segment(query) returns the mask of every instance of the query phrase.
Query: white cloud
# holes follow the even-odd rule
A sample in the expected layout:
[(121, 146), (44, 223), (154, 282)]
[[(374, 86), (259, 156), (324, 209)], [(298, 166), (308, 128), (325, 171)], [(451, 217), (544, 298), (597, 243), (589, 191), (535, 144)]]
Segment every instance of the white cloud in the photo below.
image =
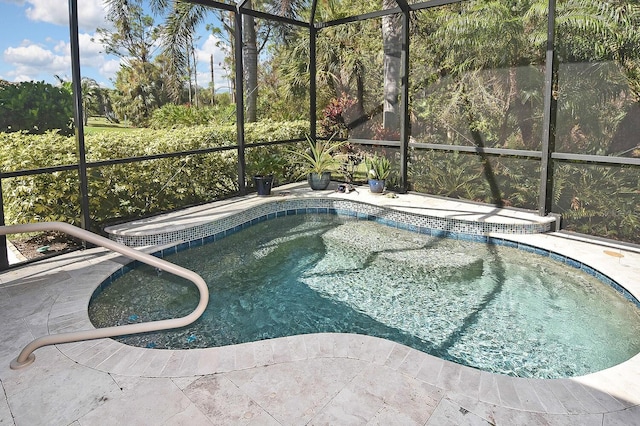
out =
[(221, 40), (210, 34), (200, 48), (196, 48), (196, 56), (198, 60), (197, 66), (198, 72), (198, 87), (208, 87), (211, 82), (211, 55), (213, 55), (214, 69), (214, 75), (216, 92), (222, 91), (222, 88), (228, 88), (229, 85), (228, 78), (223, 77), (228, 73), (223, 69), (224, 59), (226, 55), (223, 49), (225, 44), (222, 44), (223, 48), (219, 47)]
[[(29, 19), (35, 21), (67, 26), (69, 13), (67, 0), (25, 0), (29, 6), (26, 10), (26, 14)], [(106, 14), (103, 0), (83, 0), (78, 2), (78, 15), (79, 27), (84, 30), (92, 31), (99, 27), (105, 26), (105, 18)]]
[(102, 43), (95, 39), (95, 35), (87, 34), (88, 33), (79, 34), (79, 48), (81, 55), (87, 58), (92, 58), (99, 57), (104, 58), (104, 53), (106, 49)]
[(115, 79), (116, 73), (120, 68), (122, 61), (121, 59), (113, 59), (104, 62), (99, 68), (99, 74), (108, 79)]
[[(78, 37), (81, 62), (83, 65), (94, 66), (100, 65), (105, 61), (104, 54), (105, 48), (99, 41), (95, 40), (94, 35), (86, 33), (80, 33)], [(70, 56), (70, 42), (60, 41), (59, 40), (53, 48), (55, 52)]]
[(210, 55), (213, 54), (214, 56), (214, 65), (217, 66), (223, 62), (226, 55), (224, 49), (225, 45), (223, 41), (213, 35), (209, 35), (205, 41), (200, 48), (196, 49), (196, 54), (200, 62), (205, 61), (208, 63), (210, 60)]
[(3, 61), (10, 64), (15, 68), (7, 73), (13, 81), (24, 81), (33, 80), (36, 75), (46, 74), (50, 76), (57, 75), (65, 75), (70, 67), (68, 57), (57, 55), (53, 52), (38, 45), (27, 42), (18, 47), (8, 47), (3, 53)]
[[(55, 75), (68, 79), (71, 71), (71, 61), (70, 42), (47, 39), (47, 43), (39, 44), (24, 39), (18, 47), (7, 47), (3, 53), (3, 61), (14, 68), (6, 74), (14, 81), (25, 81), (43, 79), (48, 80)], [(114, 76), (119, 67), (119, 60), (111, 60), (103, 53), (104, 47), (98, 42), (94, 40), (92, 34), (83, 33), (79, 35), (79, 43), (81, 66), (81, 72), (83, 76), (98, 73), (107, 80)]]
[(55, 55), (51, 50), (47, 50), (38, 45), (30, 44), (31, 45), (16, 47), (9, 47), (4, 52), (4, 60), (15, 65), (19, 65), (27, 67), (45, 67), (49, 66), (53, 63), (58, 61), (63, 57)]

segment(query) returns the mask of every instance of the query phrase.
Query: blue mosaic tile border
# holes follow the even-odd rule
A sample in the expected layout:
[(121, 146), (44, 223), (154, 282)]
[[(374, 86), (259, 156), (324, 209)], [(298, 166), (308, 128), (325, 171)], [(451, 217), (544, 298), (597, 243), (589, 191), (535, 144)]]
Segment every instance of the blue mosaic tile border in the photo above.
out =
[[(221, 239), (261, 222), (278, 217), (305, 214), (329, 214), (354, 218), (361, 220), (371, 220), (384, 225), (400, 229), (440, 238), (449, 238), (515, 248), (527, 252), (550, 258), (555, 261), (559, 262), (580, 270), (594, 277), (605, 284), (613, 288), (625, 298), (640, 308), (640, 300), (636, 299), (631, 293), (608, 276), (581, 262), (566, 256), (530, 245), (501, 238), (485, 236), (480, 233), (474, 233), (455, 231), (449, 229), (433, 228), (395, 220), (390, 217), (384, 217), (366, 212), (350, 210), (344, 208), (338, 209), (326, 206), (322, 207), (303, 207), (289, 208), (267, 213), (251, 218), (239, 223), (235, 219), (248, 211), (217, 221), (227, 224), (227, 229), (217, 228), (218, 232), (207, 236), (180, 243), (153, 253), (154, 256), (162, 258), (190, 248), (198, 247)], [(131, 270), (140, 266), (140, 262), (134, 261), (121, 268), (101, 283), (94, 293), (92, 299), (115, 280)], [(392, 211), (401, 215), (393, 215), (394, 218), (400, 218), (404, 215), (419, 216), (411, 213)], [(375, 209), (390, 211), (390, 210), (364, 204)], [(362, 204), (348, 201), (346, 203)], [(446, 218), (441, 220), (447, 222)]]
[(549, 232), (552, 223), (506, 224), (444, 218), (400, 211), (356, 201), (324, 198), (311, 198), (309, 199), (292, 199), (272, 201), (251, 207), (244, 211), (218, 220), (184, 229), (148, 235), (109, 235), (111, 239), (125, 245), (135, 247), (163, 245), (206, 238), (218, 235), (232, 229), (243, 226), (248, 223), (252, 224), (275, 217), (294, 214), (315, 213), (328, 213), (356, 217), (360, 219), (372, 220), (385, 224), (392, 224), (396, 227), (424, 233), (424, 229), (433, 230), (432, 235), (452, 233), (462, 233), (474, 235), (484, 235), (488, 233), (527, 234)]

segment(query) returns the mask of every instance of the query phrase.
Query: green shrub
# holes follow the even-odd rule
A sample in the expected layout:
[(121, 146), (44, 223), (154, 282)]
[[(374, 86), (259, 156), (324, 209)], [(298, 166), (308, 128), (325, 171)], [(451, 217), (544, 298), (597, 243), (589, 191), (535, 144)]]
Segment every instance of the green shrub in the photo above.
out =
[(55, 86), (42, 82), (23, 82), (18, 84), (0, 85), (0, 132), (16, 132), (25, 131), (32, 134), (42, 134), (51, 130), (58, 129), (62, 134), (69, 135), (73, 133), (73, 101), (71, 93), (64, 88)]
[[(639, 244), (640, 236), (637, 231), (640, 226), (640, 171), (636, 168), (624, 166), (600, 166), (581, 164), (572, 165), (562, 164), (555, 168), (552, 211), (562, 215), (562, 227), (567, 230)], [(419, 192), (494, 204), (496, 198), (484, 169), (481, 157), (473, 154), (447, 153), (425, 150), (412, 150), (409, 169), (411, 189)], [(498, 189), (505, 206), (537, 210), (540, 166), (537, 161), (493, 157), (490, 161), (494, 186)]]
[[(88, 175), (90, 214), (93, 221), (99, 224), (154, 214), (169, 210), (214, 200), (237, 192), (237, 149), (226, 151), (89, 168)], [(77, 171), (69, 171), (3, 179), (3, 193), (6, 224), (59, 220), (78, 225), (80, 216), (79, 181)], [(199, 126), (168, 130), (137, 129), (126, 133), (100, 133), (86, 136), (87, 158), (89, 162), (214, 147), (232, 146), (236, 144), (236, 125), (219, 126)], [(76, 162), (75, 141), (53, 132), (43, 135), (9, 134), (0, 132), (0, 142), (5, 148), (0, 153), (0, 163), (3, 171), (22, 170)], [(246, 143), (283, 139), (303, 138), (308, 131), (308, 121), (279, 123), (247, 123)], [(284, 147), (260, 147), (271, 150), (283, 151)], [(283, 166), (283, 172), (289, 170)]]
[(182, 105), (167, 104), (153, 112), (150, 122), (150, 127), (157, 129), (164, 129), (187, 126), (221, 124), (234, 124), (236, 115), (235, 112), (235, 105), (228, 105), (224, 106), (220, 105), (195, 108), (191, 106)]
[(640, 235), (638, 231), (640, 223), (640, 170), (636, 167), (622, 166), (578, 165), (563, 164), (555, 168), (554, 206), (552, 210), (562, 214), (563, 220), (563, 228), (577, 232), (636, 243), (640, 243)]

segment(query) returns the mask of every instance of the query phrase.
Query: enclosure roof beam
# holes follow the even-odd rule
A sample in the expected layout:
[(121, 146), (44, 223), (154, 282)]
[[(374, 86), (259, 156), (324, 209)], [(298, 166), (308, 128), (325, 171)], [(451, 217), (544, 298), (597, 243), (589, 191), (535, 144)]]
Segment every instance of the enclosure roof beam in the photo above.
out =
[(450, 4), (461, 3), (464, 1), (462, 0), (432, 0), (428, 1), (409, 5), (409, 8), (413, 11), (431, 8)]
[(301, 21), (294, 19), (272, 14), (265, 12), (259, 11), (252, 9), (240, 8), (241, 13), (247, 15), (257, 18), (275, 21), (297, 26), (304, 27), (310, 27), (308, 22)]
[(381, 10), (360, 15), (353, 16), (325, 22), (317, 24), (316, 28), (320, 29), (343, 24), (371, 19), (393, 14), (401, 13), (402, 11), (401, 7), (396, 7), (396, 8)]
[(236, 6), (231, 4), (223, 3), (213, 0), (180, 0), (187, 3), (196, 4), (204, 6), (218, 9), (222, 9), (227, 11), (236, 12)]
[(252, 16), (257, 18), (271, 20), (304, 27), (308, 27), (309, 23), (268, 13), (255, 10), (250, 8), (246, 8), (245, 5), (248, 0), (244, 0), (240, 2), (235, 6), (231, 4), (223, 3), (213, 0), (180, 0), (189, 3), (196, 4), (208, 7), (227, 10), (228, 11), (237, 12), (239, 9), (241, 13)]

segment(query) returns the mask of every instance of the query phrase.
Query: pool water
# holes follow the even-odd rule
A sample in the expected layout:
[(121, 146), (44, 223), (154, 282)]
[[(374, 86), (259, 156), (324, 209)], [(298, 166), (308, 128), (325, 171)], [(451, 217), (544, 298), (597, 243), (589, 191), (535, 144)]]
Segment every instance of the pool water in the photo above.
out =
[[(209, 305), (202, 318), (188, 328), (119, 338), (123, 343), (150, 348), (193, 348), (221, 346), (286, 336), (322, 332), (360, 333), (390, 339), (438, 357), (491, 372), (523, 377), (556, 378), (587, 374), (619, 364), (640, 352), (640, 310), (610, 287), (583, 272), (538, 255), (506, 247), (427, 236), (388, 227), (377, 223), (327, 215), (298, 215), (266, 221), (211, 244), (178, 253), (166, 259), (197, 272), (208, 282), (211, 291)], [(192, 283), (148, 267), (141, 267), (121, 277), (94, 297), (89, 309), (91, 321), (98, 327), (162, 319), (189, 314), (195, 307), (199, 296)]]

